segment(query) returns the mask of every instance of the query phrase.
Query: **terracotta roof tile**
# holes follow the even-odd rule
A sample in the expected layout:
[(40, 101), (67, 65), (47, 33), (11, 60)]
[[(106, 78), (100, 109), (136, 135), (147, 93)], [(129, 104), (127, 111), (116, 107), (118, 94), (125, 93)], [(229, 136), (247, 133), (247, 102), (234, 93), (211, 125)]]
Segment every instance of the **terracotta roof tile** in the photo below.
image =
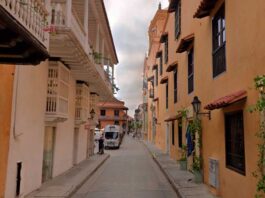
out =
[(241, 100), (246, 98), (247, 96), (247, 91), (245, 90), (241, 90), (236, 92), (235, 92), (231, 94), (225, 96), (213, 101), (205, 106), (204, 109), (211, 110), (218, 109), (224, 107)]
[(160, 84), (164, 84), (164, 83), (168, 82), (168, 76), (163, 77), (160, 81)]
[(158, 65), (156, 63), (154, 66), (153, 64), (152, 70), (154, 70), (158, 69)]
[(176, 61), (172, 63), (167, 67), (166, 71), (169, 72), (173, 71), (178, 65), (178, 62)]
[(157, 97), (152, 100), (154, 101), (158, 101), (160, 99)]
[(193, 42), (194, 40), (194, 35), (193, 33), (181, 39), (180, 43), (176, 51), (177, 53), (181, 53), (188, 50), (188, 49)]
[(196, 18), (202, 18), (208, 16), (209, 16), (210, 12), (214, 7), (217, 1), (218, 0), (202, 0), (193, 17)]
[(169, 12), (174, 12), (176, 10), (177, 4), (179, 1), (180, 0), (171, 0), (169, 4), (168, 11)]
[(167, 122), (174, 121), (180, 118), (181, 118), (181, 113), (174, 115), (172, 115), (168, 117), (163, 121)]

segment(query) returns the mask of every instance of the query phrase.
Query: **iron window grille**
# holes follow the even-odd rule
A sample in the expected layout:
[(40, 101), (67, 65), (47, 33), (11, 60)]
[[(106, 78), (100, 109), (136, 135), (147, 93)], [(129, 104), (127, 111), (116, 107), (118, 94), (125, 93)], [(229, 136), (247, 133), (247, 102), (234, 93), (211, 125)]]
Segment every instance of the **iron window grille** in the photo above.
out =
[(105, 116), (106, 114), (106, 110), (100, 110), (100, 114), (101, 116)]
[(182, 119), (179, 119), (178, 122), (178, 147), (181, 148), (182, 148), (183, 144), (182, 143)]
[(188, 93), (189, 95), (192, 91), (193, 93), (194, 87), (194, 53), (193, 48), (189, 51), (188, 56)]
[(171, 130), (172, 134), (171, 137), (172, 141), (172, 145), (175, 145), (175, 124), (173, 120), (172, 122), (172, 132)]
[(168, 83), (166, 83), (166, 109), (168, 109)]
[(245, 162), (244, 133), (243, 112), (244, 111), (236, 111), (238, 112), (234, 112), (225, 114), (225, 136), (226, 156), (226, 167), (235, 171), (241, 174), (245, 175)]
[(162, 52), (159, 58), (160, 64), (160, 75), (164, 74), (163, 73), (163, 57)]
[(177, 79), (178, 71), (177, 73), (177, 68), (175, 68), (174, 73), (174, 103), (178, 102), (177, 101), (177, 93), (178, 89), (177, 82), (178, 80)]
[(114, 110), (114, 116), (119, 116), (119, 110)]
[(167, 64), (168, 60), (168, 36), (166, 36), (165, 39), (164, 48), (165, 46), (165, 55), (164, 53), (165, 64)]
[(223, 5), (217, 13), (213, 19), (212, 23), (212, 27), (213, 49), (213, 77), (215, 77), (220, 74), (226, 71), (226, 39), (225, 20), (225, 6)]
[(179, 0), (177, 6), (175, 13), (175, 38), (178, 39), (181, 31), (181, 0)]
[(158, 69), (156, 69), (155, 72), (155, 82), (156, 80), (155, 85), (158, 86)]

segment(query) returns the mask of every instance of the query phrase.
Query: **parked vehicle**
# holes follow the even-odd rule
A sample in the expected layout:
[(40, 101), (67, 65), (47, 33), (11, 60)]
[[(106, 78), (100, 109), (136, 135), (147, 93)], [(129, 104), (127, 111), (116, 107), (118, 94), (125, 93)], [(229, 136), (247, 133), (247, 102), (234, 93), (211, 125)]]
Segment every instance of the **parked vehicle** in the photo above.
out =
[(105, 136), (104, 144), (105, 148), (119, 148), (121, 143), (122, 135), (122, 130), (120, 126), (114, 125), (107, 125), (104, 130), (104, 138)]

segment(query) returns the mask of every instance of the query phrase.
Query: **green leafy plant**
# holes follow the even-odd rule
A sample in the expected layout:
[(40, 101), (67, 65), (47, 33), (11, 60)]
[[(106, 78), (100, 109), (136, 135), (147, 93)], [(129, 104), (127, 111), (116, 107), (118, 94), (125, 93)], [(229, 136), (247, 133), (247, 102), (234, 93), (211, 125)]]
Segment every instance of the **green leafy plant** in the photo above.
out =
[(182, 145), (181, 152), (181, 159), (180, 157), (179, 161), (183, 161), (187, 160), (187, 145)]
[(195, 171), (201, 171), (201, 165), (202, 161), (201, 157), (196, 156), (195, 155), (193, 159), (192, 170)]
[[(265, 176), (264, 172), (265, 164), (265, 120), (262, 120), (260, 124), (259, 130), (256, 134), (256, 136), (259, 140), (258, 147), (258, 154), (257, 169), (254, 173), (253, 171), (253, 176), (257, 178), (256, 193), (255, 197), (257, 198), (261, 198), (265, 196)], [(250, 113), (256, 112), (260, 112), (264, 116), (265, 112), (265, 96), (264, 92), (265, 84), (265, 75), (260, 75), (262, 76), (257, 76), (254, 80), (256, 90), (258, 90), (260, 94), (260, 96), (255, 105), (251, 106), (249, 109)], [(264, 119), (264, 117), (263, 118), (260, 119)]]
[(183, 108), (177, 112), (179, 113), (177, 114), (181, 114), (181, 118), (182, 117), (185, 119), (187, 119), (188, 111), (187, 109)]
[(190, 122), (189, 125), (191, 133), (195, 136), (196, 132), (198, 134), (197, 145), (200, 149), (202, 146), (202, 132), (201, 121), (198, 119), (196, 118)]

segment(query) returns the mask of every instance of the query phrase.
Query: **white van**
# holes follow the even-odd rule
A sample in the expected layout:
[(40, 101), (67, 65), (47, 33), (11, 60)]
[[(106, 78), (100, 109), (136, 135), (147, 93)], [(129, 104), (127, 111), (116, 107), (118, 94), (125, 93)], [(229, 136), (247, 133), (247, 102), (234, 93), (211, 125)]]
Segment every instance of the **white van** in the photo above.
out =
[(121, 143), (122, 131), (121, 127), (117, 125), (107, 125), (104, 130), (104, 144), (105, 148), (119, 148)]

